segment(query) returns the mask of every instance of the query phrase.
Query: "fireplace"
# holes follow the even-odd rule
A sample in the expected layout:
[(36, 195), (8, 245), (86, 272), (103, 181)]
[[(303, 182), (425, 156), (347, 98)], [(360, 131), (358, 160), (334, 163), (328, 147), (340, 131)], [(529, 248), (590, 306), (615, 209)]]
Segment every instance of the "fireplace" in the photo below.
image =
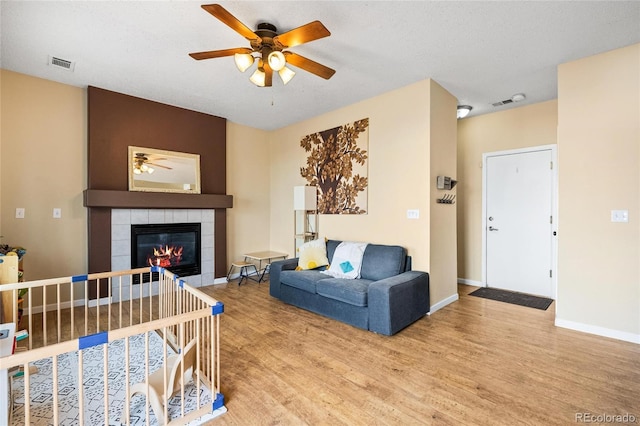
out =
[[(152, 266), (159, 266), (167, 269), (181, 277), (186, 276), (197, 275), (201, 273), (201, 223), (166, 223), (162, 224), (153, 224), (131, 225), (131, 269)], [(144, 283), (149, 280), (149, 274), (143, 274)], [(134, 284), (139, 284), (139, 279), (135, 277)], [(154, 282), (157, 277), (153, 277)]]

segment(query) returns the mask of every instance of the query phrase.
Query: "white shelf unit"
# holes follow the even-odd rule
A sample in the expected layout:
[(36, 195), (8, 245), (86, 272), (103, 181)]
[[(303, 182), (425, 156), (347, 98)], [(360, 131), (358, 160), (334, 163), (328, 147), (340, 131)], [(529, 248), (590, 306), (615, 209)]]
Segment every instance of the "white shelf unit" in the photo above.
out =
[(297, 257), (299, 247), (306, 242), (316, 239), (318, 235), (317, 191), (316, 186), (296, 186), (294, 189), (294, 256)]

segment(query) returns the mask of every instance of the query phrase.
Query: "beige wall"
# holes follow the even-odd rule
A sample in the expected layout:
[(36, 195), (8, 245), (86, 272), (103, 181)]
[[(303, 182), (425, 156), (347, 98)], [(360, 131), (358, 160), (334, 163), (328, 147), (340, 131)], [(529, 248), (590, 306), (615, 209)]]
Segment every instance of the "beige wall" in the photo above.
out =
[[(558, 293), (556, 324), (634, 341), (640, 344), (640, 44), (563, 64), (558, 69), (558, 130), (559, 172), (559, 255)], [(610, 214), (612, 209), (628, 209), (629, 223), (611, 223)]]
[(235, 260), (243, 259), (244, 253), (269, 249), (270, 245), (270, 231), (269, 227), (270, 207), (270, 171), (269, 164), (271, 160), (268, 139), (268, 132), (233, 123), (227, 121), (227, 194), (234, 196), (233, 208), (227, 210), (228, 250), (228, 260), (229, 264)]
[[(367, 215), (320, 215), (319, 230), (320, 237), (405, 245), (414, 257), (415, 269), (427, 269), (429, 265), (429, 217), (428, 213), (429, 149), (428, 141), (429, 81), (424, 81), (293, 125), (273, 132), (270, 136), (272, 156), (271, 167), (271, 244), (273, 249), (284, 250), (293, 255), (293, 186), (306, 184), (306, 180), (300, 176), (300, 169), (306, 162), (307, 153), (300, 146), (300, 141), (305, 135), (369, 117), (368, 177), (369, 181)], [(419, 209), (421, 213), (420, 220), (406, 220), (406, 209)]]
[(457, 159), (459, 183), (457, 187), (458, 225), (458, 277), (478, 286), (482, 281), (482, 153), (545, 145), (556, 144), (557, 120), (557, 101), (553, 100), (498, 112), (462, 119), (458, 123), (458, 152)]
[(435, 302), (443, 301), (453, 295), (457, 295), (457, 253), (456, 230), (456, 216), (457, 204), (439, 204), (435, 201), (447, 194), (455, 194), (457, 186), (451, 191), (436, 190), (436, 177), (442, 175), (457, 179), (456, 151), (457, 141), (457, 120), (455, 112), (458, 100), (431, 79), (430, 90), (430, 111), (429, 118), (430, 140), (430, 174), (428, 185), (430, 192), (430, 217), (429, 221), (430, 233), (430, 266), (431, 300)]
[(6, 72), (0, 68), (0, 243), (4, 243), (2, 236), (2, 220), (4, 216), (2, 209), (2, 161), (2, 142), (3, 138), (2, 125), (3, 122), (2, 117), (2, 108), (3, 78)]
[[(58, 277), (87, 273), (87, 214), (83, 204), (83, 191), (86, 187), (87, 152), (86, 147), (87, 111), (85, 90), (0, 69), (1, 98), (0, 113), (2, 120), (1, 134), (0, 185), (2, 243), (24, 246), (27, 250), (24, 262), (25, 278), (29, 280)], [(25, 207), (25, 219), (15, 219), (16, 207)], [(52, 211), (54, 207), (62, 208), (62, 219), (52, 219)]]
[[(430, 167), (430, 138), (444, 135), (447, 141), (455, 140), (455, 119), (434, 132), (430, 132), (430, 116), (435, 100), (431, 102), (431, 90), (438, 91), (437, 99), (446, 99), (446, 106), (436, 108), (433, 114), (438, 118), (443, 114), (440, 108), (450, 109), (449, 113), (454, 116), (455, 100), (431, 80), (426, 80), (319, 116), (273, 132), (269, 135), (271, 151), (271, 204), (270, 209), (271, 249), (284, 251), (292, 255), (294, 250), (293, 225), (293, 187), (307, 183), (300, 175), (300, 168), (305, 164), (307, 153), (300, 146), (300, 141), (305, 135), (365, 118), (370, 118), (368, 171), (369, 183), (367, 215), (320, 215), (319, 232), (321, 237), (386, 244), (403, 245), (413, 257), (413, 269), (430, 271), (430, 204), (432, 181)], [(432, 304), (458, 293), (455, 284), (436, 282), (432, 282)], [(406, 217), (406, 209), (419, 209), (420, 218), (412, 221)]]

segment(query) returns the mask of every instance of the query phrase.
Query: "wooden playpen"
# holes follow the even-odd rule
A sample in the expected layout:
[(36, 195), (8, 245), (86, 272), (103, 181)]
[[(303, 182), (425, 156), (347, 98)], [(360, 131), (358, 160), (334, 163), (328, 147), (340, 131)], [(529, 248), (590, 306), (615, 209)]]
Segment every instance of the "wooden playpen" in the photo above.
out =
[[(192, 287), (164, 268), (153, 267), (1, 285), (0, 292), (11, 292), (15, 304), (11, 309), (17, 330), (27, 330), (28, 336), (18, 341), (14, 354), (0, 359), (0, 371), (7, 371), (9, 379), (9, 424), (58, 424), (69, 422), (76, 424), (183, 424), (216, 416), (226, 410), (220, 388), (220, 314), (224, 311), (222, 303)], [(19, 321), (17, 301), (21, 289), (27, 290), (22, 302), (23, 314)], [(96, 289), (98, 300), (89, 300), (89, 288)], [(106, 280), (109, 294), (100, 294), (101, 284)], [(137, 401), (138, 411), (131, 415), (133, 401)]]

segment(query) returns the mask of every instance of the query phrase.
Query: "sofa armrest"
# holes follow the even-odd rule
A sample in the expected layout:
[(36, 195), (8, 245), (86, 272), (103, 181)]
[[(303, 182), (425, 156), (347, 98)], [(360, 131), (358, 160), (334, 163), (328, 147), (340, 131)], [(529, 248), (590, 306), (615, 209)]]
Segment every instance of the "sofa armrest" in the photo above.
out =
[(280, 275), (281, 271), (286, 270), (294, 270), (298, 265), (298, 258), (290, 258), (285, 260), (275, 261), (270, 264), (269, 271), (269, 283), (270, 295), (276, 298), (280, 298)]
[(429, 282), (429, 273), (418, 271), (409, 271), (401, 274), (371, 283), (368, 292), (369, 322), (369, 330), (381, 334), (392, 335), (409, 325), (430, 311)]

